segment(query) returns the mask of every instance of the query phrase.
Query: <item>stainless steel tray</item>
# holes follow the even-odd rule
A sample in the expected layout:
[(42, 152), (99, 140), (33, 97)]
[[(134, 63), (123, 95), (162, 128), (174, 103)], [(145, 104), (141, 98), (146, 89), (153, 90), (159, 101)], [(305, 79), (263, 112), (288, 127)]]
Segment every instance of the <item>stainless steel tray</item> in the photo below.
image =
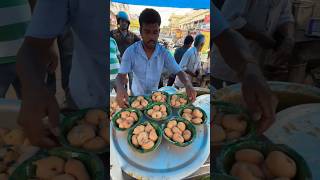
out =
[[(166, 141), (166, 139), (162, 138), (162, 142), (157, 150), (144, 154), (137, 152), (130, 147), (127, 142), (127, 131), (123, 132), (117, 131), (110, 125), (110, 134), (111, 138), (110, 147), (110, 156), (113, 156), (112, 159), (116, 160), (121, 169), (131, 176), (138, 179), (149, 179), (156, 180), (160, 179), (171, 180), (176, 180), (184, 178), (190, 175), (199, 169), (204, 164), (208, 157), (210, 152), (210, 113), (206, 111), (208, 116), (208, 120), (206, 124), (198, 126), (196, 126), (197, 136), (194, 142), (190, 145), (186, 147), (178, 147), (173, 145)], [(111, 174), (112, 179), (118, 179), (112, 175), (114, 174)]]
[(320, 103), (315, 103), (311, 104), (305, 104), (292, 107), (286, 109), (276, 114), (276, 121), (264, 134), (274, 143), (281, 144), (285, 144), (289, 146), (299, 153), (305, 160), (310, 168), (312, 175), (313, 179), (320, 179), (320, 173), (319, 169), (320, 165), (320, 158), (319, 154), (320, 144)]

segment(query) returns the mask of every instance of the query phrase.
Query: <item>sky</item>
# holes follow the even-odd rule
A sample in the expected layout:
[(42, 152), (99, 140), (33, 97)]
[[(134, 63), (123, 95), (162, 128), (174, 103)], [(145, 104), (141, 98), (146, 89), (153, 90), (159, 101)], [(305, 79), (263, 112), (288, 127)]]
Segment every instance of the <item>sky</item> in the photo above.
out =
[(133, 5), (129, 5), (129, 9), (130, 13), (139, 15), (145, 8), (152, 8), (156, 10), (160, 13), (161, 19), (162, 20), (161, 27), (169, 25), (169, 21), (168, 21), (170, 16), (174, 13), (177, 15), (183, 15), (193, 10), (194, 9), (186, 8), (175, 8), (161, 7), (149, 6)]

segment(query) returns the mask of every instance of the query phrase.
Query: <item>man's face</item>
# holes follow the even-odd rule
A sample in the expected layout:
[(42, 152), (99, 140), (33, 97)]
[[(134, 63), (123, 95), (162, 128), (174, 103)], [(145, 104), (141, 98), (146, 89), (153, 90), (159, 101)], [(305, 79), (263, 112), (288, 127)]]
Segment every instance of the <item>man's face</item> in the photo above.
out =
[(160, 32), (160, 26), (156, 23), (154, 24), (143, 24), (140, 29), (140, 33), (143, 40), (143, 42), (146, 47), (150, 49), (155, 48), (155, 46), (158, 40)]
[(128, 29), (129, 23), (127, 21), (120, 19), (119, 22), (121, 31), (122, 30), (127, 30)]

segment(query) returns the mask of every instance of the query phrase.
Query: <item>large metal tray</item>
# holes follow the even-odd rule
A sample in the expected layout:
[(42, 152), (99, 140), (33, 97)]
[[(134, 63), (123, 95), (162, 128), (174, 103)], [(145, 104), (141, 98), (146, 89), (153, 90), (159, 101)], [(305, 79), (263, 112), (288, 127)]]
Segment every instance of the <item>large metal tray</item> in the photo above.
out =
[(305, 160), (310, 168), (311, 169), (312, 177), (316, 180), (320, 179), (320, 173), (319, 169), (320, 165), (320, 158), (319, 154), (320, 144), (320, 103), (315, 103), (311, 104), (305, 104), (296, 106), (289, 108), (277, 113), (276, 117), (276, 121), (264, 134), (274, 143), (281, 144), (285, 144), (289, 146), (299, 153)]
[[(156, 180), (160, 179), (171, 180), (175, 180), (182, 179), (190, 175), (199, 169), (204, 164), (208, 157), (210, 152), (210, 111), (210, 107), (205, 110), (209, 120), (204, 125), (196, 126), (197, 132), (197, 136), (194, 142), (190, 145), (186, 147), (178, 147), (168, 142), (163, 138), (161, 144), (157, 150), (145, 154), (141, 154), (132, 149), (128, 144), (127, 139), (128, 131), (122, 132), (117, 131), (110, 125), (110, 135), (111, 139), (110, 146), (110, 155), (116, 162), (120, 166), (122, 170), (131, 176), (138, 179), (148, 179)], [(112, 177), (113, 173), (111, 175), (112, 179), (117, 179), (117, 177)]]

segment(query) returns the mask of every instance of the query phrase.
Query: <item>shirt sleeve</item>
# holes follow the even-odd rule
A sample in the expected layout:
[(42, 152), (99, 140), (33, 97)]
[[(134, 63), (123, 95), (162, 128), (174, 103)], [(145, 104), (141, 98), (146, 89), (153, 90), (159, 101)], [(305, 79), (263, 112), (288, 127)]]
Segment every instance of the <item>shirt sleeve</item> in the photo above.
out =
[(221, 10), (222, 15), (223, 15), (228, 22), (232, 28), (236, 29), (240, 29), (241, 28), (247, 24), (247, 21), (245, 17), (244, 16), (248, 10), (249, 3), (248, 0), (226, 0)]
[(69, 22), (68, 11), (69, 13), (68, 6), (69, 1), (67, 0), (39, 0), (36, 4), (32, 17), (32, 18), (27, 30), (26, 35), (27, 36), (39, 38), (53, 38), (58, 36), (58, 35), (62, 34), (66, 27)]
[(168, 50), (165, 50), (164, 55), (164, 67), (168, 70), (169, 70), (170, 73), (175, 74), (179, 73), (181, 70), (181, 69), (175, 60), (173, 56), (172, 56)]
[(182, 57), (180, 62), (179, 65), (180, 67), (183, 71), (190, 70), (188, 66), (191, 56), (190, 51), (189, 49), (188, 51), (186, 51)]
[[(224, 31), (229, 28), (227, 21), (223, 18), (219, 10), (212, 4), (212, 17), (210, 20), (210, 27), (212, 34), (213, 38), (215, 38), (221, 34)], [(212, 3), (212, 1), (210, 2)]]
[(284, 0), (280, 16), (278, 24), (278, 26), (280, 26), (285, 23), (290, 22), (294, 22), (294, 18), (292, 12), (292, 8), (291, 10), (292, 5), (291, 1), (287, 0)]
[(132, 66), (133, 62), (132, 64), (131, 51), (133, 51), (129, 48), (127, 48), (124, 53), (121, 60), (121, 63), (119, 71), (120, 74), (127, 74), (131, 72), (132, 72)]

